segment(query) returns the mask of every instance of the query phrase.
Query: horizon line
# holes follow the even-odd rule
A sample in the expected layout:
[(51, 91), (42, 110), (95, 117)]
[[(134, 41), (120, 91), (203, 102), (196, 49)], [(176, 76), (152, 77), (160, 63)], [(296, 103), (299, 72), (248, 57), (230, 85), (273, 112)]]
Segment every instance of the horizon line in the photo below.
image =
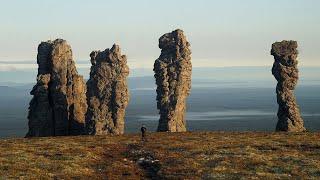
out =
[[(202, 65), (204, 64), (198, 65), (199, 66), (193, 64), (193, 68), (229, 68), (236, 67), (234, 68), (240, 67), (238, 68), (245, 67), (252, 67), (250, 68), (259, 67), (272, 67), (272, 63), (269, 64), (271, 65)], [(15, 65), (26, 65), (30, 67), (19, 68), (22, 69), (31, 69), (36, 67), (32, 67), (30, 66), (35, 66), (39, 65), (34, 60), (22, 61), (1, 61), (0, 59), (0, 72), (1, 70), (1, 65), (8, 65), (6, 66)], [(74, 65), (82, 65), (82, 67), (76, 67), (80, 69), (86, 68), (90, 68), (91, 66), (91, 65), (90, 61), (85, 61), (81, 60), (79, 61), (75, 61), (76, 64)], [(301, 64), (301, 61), (298, 65), (298, 67), (307, 68), (320, 68), (320, 64), (318, 65), (308, 65), (310, 64), (305, 65)], [(150, 67), (143, 67), (135, 66), (137, 67), (131, 66), (131, 68), (130, 67), (130, 63), (128, 63), (130, 69), (146, 69), (150, 69)], [(88, 67), (83, 67), (83, 65), (88, 65)], [(12, 68), (12, 70), (15, 70), (17, 68)]]

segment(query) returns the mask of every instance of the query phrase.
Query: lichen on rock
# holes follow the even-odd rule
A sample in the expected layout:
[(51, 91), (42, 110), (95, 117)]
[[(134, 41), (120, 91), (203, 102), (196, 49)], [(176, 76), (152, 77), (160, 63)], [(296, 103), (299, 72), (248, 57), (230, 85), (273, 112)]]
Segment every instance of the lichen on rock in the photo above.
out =
[(297, 103), (296, 104), (296, 99), (294, 94), (294, 90), (297, 84), (298, 80), (298, 74), (299, 72), (297, 67), (298, 61), (297, 59), (298, 55), (298, 51), (297, 49), (298, 45), (296, 41), (283, 41), (281, 42), (277, 42), (272, 45), (271, 53), (274, 57), (274, 63), (272, 69), (272, 73), (277, 81), (278, 81), (276, 89), (277, 97), (277, 102), (279, 106), (277, 115), (278, 117), (278, 122), (276, 127), (276, 131), (298, 132), (305, 131), (304, 123), (300, 113), (299, 107)]
[(186, 122), (185, 118), (186, 104), (186, 100), (189, 95), (191, 87), (191, 76), (192, 72), (191, 55), (190, 45), (185, 36), (182, 30), (178, 29), (170, 33), (165, 34), (159, 38), (159, 47), (161, 50), (161, 54), (154, 64), (154, 70), (157, 88), (157, 107), (159, 110), (160, 118), (159, 120), (158, 131), (181, 132), (186, 131)]
[(129, 92), (127, 82), (127, 77), (129, 74), (129, 69), (127, 65), (127, 59), (125, 55), (121, 55), (120, 49), (118, 45), (113, 45), (112, 49), (107, 49), (103, 51), (94, 51), (90, 54), (92, 67), (91, 65), (90, 79), (87, 82), (87, 97), (88, 109), (86, 117), (87, 134), (97, 135), (110, 134), (124, 134), (125, 116), (125, 110), (129, 101)]

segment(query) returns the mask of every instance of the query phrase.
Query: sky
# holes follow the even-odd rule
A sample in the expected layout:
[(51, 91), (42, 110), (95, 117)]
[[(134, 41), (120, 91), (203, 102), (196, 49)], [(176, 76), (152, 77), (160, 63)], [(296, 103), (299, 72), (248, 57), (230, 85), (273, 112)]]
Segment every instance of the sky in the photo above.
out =
[(270, 49), (273, 42), (284, 40), (297, 40), (299, 44), (299, 56), (300, 66), (320, 66), (320, 0), (314, 0), (174, 0), (115, 0), (111, 1), (107, 0), (1, 0), (0, 11), (0, 71), (8, 71), (28, 69), (36, 70), (36, 63), (37, 47), (40, 42), (50, 39), (62, 38), (68, 41), (72, 48), (74, 57), (79, 68), (89, 66), (89, 55), (92, 50), (103, 50), (111, 47), (115, 43), (120, 45), (123, 54), (127, 55), (130, 68), (152, 68), (154, 61), (161, 54), (158, 45), (158, 40), (161, 35), (179, 28), (183, 30), (191, 44), (192, 54), (192, 62), (194, 67), (254, 66), (272, 66), (273, 58), (270, 54)]

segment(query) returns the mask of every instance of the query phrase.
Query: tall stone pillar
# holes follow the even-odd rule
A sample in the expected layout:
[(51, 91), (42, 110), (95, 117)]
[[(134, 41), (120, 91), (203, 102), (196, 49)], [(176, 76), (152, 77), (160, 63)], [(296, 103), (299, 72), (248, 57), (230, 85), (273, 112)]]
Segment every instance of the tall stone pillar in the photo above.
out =
[(87, 108), (86, 99), (86, 87), (82, 76), (78, 75), (72, 56), (72, 50), (65, 40), (58, 39), (53, 41), (42, 42), (38, 47), (38, 54), (37, 59), (38, 67), (37, 84), (35, 85), (30, 93), (33, 97), (30, 103), (28, 116), (29, 122), (29, 130), (26, 137), (43, 136), (77, 135), (84, 134), (85, 116)]
[(301, 117), (299, 107), (296, 101), (294, 94), (294, 90), (297, 84), (299, 72), (297, 66), (298, 62), (297, 58), (298, 54), (298, 50), (297, 49), (298, 45), (296, 41), (283, 41), (281, 42), (277, 42), (272, 45), (271, 53), (274, 57), (274, 63), (272, 69), (272, 73), (277, 81), (278, 81), (276, 89), (277, 97), (277, 102), (279, 106), (277, 115), (278, 117), (278, 122), (276, 127), (276, 131), (299, 132), (305, 131), (304, 123)]
[(121, 55), (120, 49), (118, 45), (113, 45), (112, 49), (107, 49), (103, 51), (94, 51), (90, 54), (92, 66), (91, 67), (90, 78), (87, 83), (88, 110), (86, 117), (86, 124), (88, 133), (93, 135), (114, 134), (124, 134), (125, 116), (125, 110), (129, 101), (129, 92), (127, 82), (127, 78), (129, 74), (129, 69), (127, 65), (127, 59), (125, 55)]
[(154, 70), (157, 88), (157, 107), (159, 110), (160, 118), (159, 120), (158, 131), (181, 132), (186, 131), (186, 122), (185, 118), (186, 106), (186, 100), (189, 95), (191, 87), (191, 76), (192, 72), (191, 55), (190, 45), (185, 36), (182, 30), (178, 29), (170, 33), (165, 34), (159, 38), (159, 47), (161, 50), (161, 54), (154, 64)]

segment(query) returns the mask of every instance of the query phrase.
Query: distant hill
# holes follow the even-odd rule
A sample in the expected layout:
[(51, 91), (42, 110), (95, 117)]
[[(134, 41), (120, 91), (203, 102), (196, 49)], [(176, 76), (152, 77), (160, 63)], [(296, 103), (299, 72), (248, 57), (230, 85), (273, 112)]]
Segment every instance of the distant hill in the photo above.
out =
[[(276, 83), (268, 67), (229, 67), (224, 70), (223, 68), (194, 68), (194, 75), (192, 78), (192, 87), (190, 96), (188, 99), (188, 104), (186, 117), (189, 130), (220, 130), (243, 131), (253, 130), (266, 131), (273, 131), (276, 123), (276, 116), (277, 108), (275, 90)], [(35, 78), (31, 74), (30, 82), (19, 82), (19, 76), (15, 74), (14, 81), (0, 81), (0, 138), (7, 137), (20, 137), (24, 136), (27, 130), (27, 119), (29, 103), (32, 96), (29, 94), (35, 83)], [(156, 105), (156, 99), (155, 82), (151, 69), (149, 75), (136, 77), (129, 77), (130, 101), (126, 113), (126, 133), (137, 132), (141, 123), (147, 124), (150, 130), (155, 130), (157, 126), (157, 121), (159, 117)], [(300, 79), (295, 93), (307, 128), (312, 131), (319, 131), (319, 120), (320, 85), (319, 68), (302, 69)], [(0, 78), (7, 80), (9, 77), (0, 76)], [(4, 72), (0, 72), (0, 74), (7, 74)], [(146, 71), (141, 69), (141, 73)]]
[(10, 98), (21, 97), (25, 96), (29, 93), (30, 89), (28, 92), (29, 86), (21, 87), (12, 87), (4, 86), (0, 86), (0, 97), (3, 98), (8, 99)]
[[(192, 77), (193, 81), (204, 80), (209, 80), (213, 82), (264, 82), (273, 83), (275, 82), (274, 78), (271, 73), (271, 67), (265, 66), (259, 67), (197, 67), (193, 68), (193, 72)], [(37, 71), (35, 70), (31, 71), (31, 70), (26, 71), (18, 70), (14, 70), (12, 71), (0, 71), (0, 85), (14, 86), (18, 84), (22, 84), (35, 83)], [(300, 73), (300, 79), (299, 84), (313, 83), (314, 84), (320, 84), (320, 76), (319, 78), (320, 67), (299, 67)], [(130, 78), (140, 78), (149, 77), (149, 81), (153, 77), (153, 73), (152, 68), (148, 69), (144, 68), (138, 68), (136, 69), (130, 69)], [(88, 79), (89, 75), (89, 68), (79, 68), (78, 70), (80, 74), (84, 76), (85, 79)], [(155, 84), (154, 82), (151, 84)], [(135, 82), (139, 83), (138, 81)]]
[(155, 80), (153, 76), (146, 76), (142, 77), (130, 77), (128, 80), (128, 85), (131, 90), (148, 89), (152, 89), (156, 88)]

